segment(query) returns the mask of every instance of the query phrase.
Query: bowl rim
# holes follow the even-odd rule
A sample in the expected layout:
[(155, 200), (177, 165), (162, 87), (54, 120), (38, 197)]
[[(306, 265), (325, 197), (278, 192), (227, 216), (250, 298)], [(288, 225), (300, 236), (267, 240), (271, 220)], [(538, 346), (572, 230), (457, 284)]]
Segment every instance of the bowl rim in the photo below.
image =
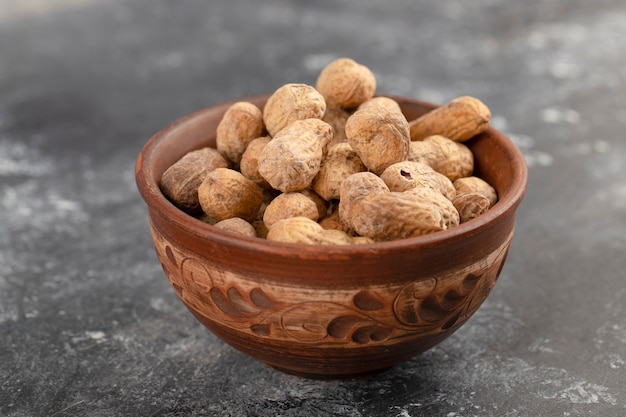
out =
[[(397, 240), (358, 245), (322, 245), (269, 241), (263, 238), (243, 236), (214, 227), (182, 211), (167, 199), (154, 179), (154, 168), (152, 163), (157, 156), (161, 144), (167, 141), (177, 130), (194, 121), (202, 118), (208, 113), (224, 111), (237, 101), (263, 102), (270, 95), (264, 94), (244, 97), (208, 106), (178, 118), (158, 131), (145, 143), (137, 157), (135, 165), (135, 179), (138, 190), (150, 212), (156, 211), (174, 226), (200, 238), (209, 240), (221, 245), (232, 246), (239, 249), (261, 252), (269, 255), (280, 256), (297, 249), (299, 256), (303, 257), (307, 255), (344, 258), (349, 255), (363, 254), (439, 246), (447, 242), (457, 241), (470, 237), (487, 229), (516, 208), (521, 202), (527, 189), (528, 171), (524, 156), (518, 148), (506, 135), (492, 127), (488, 128), (485, 134), (497, 137), (506, 153), (512, 156), (510, 163), (514, 174), (509, 188), (487, 212), (478, 217), (451, 228), (426, 235)], [(439, 105), (417, 99), (392, 95), (379, 94), (394, 99), (401, 103), (436, 109)]]

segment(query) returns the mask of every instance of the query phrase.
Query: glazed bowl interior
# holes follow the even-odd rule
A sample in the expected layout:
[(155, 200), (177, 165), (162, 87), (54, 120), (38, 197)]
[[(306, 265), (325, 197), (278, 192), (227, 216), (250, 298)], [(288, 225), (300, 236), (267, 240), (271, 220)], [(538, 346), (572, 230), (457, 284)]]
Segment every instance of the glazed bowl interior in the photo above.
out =
[[(516, 210), (526, 192), (527, 172), (523, 155), (509, 139), (492, 127), (466, 143), (475, 154), (475, 174), (489, 182), (498, 191), (499, 201), (485, 214), (453, 228), (425, 236), (366, 245), (324, 246), (283, 243), (241, 236), (215, 228), (179, 210), (159, 190), (159, 179), (164, 171), (187, 152), (206, 146), (215, 147), (215, 131), (222, 116), (235, 100), (201, 110), (172, 123), (150, 139), (137, 158), (136, 177), (138, 188), (147, 205), (153, 239), (164, 271), (177, 294), (195, 317), (215, 334), (237, 349), (283, 371), (318, 378), (346, 378), (364, 375), (393, 365), (425, 351), (450, 335), (469, 318), (487, 296), (502, 269), (513, 234)], [(408, 120), (412, 120), (436, 107), (432, 104), (395, 96)], [(262, 107), (268, 96), (241, 98)]]

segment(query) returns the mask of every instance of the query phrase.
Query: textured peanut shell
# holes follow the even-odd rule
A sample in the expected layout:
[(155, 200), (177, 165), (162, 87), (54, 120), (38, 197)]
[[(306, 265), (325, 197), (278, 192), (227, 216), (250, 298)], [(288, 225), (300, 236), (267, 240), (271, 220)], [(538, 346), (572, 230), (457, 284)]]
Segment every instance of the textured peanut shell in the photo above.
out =
[(323, 68), (318, 77), (316, 83), (316, 88), (324, 97), (329, 107), (355, 108), (374, 95), (376, 88), (376, 80), (374, 75), (370, 69), (363, 65), (356, 62), (349, 58), (340, 58), (333, 61)]
[(440, 135), (432, 135), (420, 141), (411, 141), (410, 146), (408, 160), (423, 162), (430, 166), (436, 171), (444, 175), (453, 181), (457, 179), (471, 175), (474, 168), (474, 157), (472, 151), (463, 143), (457, 142)]
[(217, 127), (216, 134), (216, 149), (229, 160), (235, 164), (239, 163), (244, 152), (250, 141), (262, 135), (265, 129), (261, 110), (255, 105), (250, 102), (235, 102), (225, 113)]
[(389, 97), (380, 96), (378, 97), (373, 97), (364, 102), (360, 104), (357, 110), (365, 110), (372, 109), (378, 111), (389, 111), (396, 112), (402, 114), (401, 108), (397, 102), (393, 99)]
[(369, 237), (363, 236), (353, 236), (351, 240), (351, 244), (357, 245), (362, 244), (371, 244), (376, 242), (375, 240)]
[(322, 239), (324, 240), (324, 244), (331, 245), (331, 244), (338, 245), (348, 245), (353, 243), (353, 237), (341, 230), (335, 229), (324, 229), (322, 233)]
[(344, 179), (355, 173), (366, 171), (367, 169), (356, 152), (354, 151), (349, 143), (343, 142), (332, 146), (323, 160), (319, 171), (312, 183), (313, 190), (320, 196), (327, 201), (339, 198), (341, 184)]
[(482, 194), (477, 192), (469, 192), (458, 195), (452, 202), (459, 214), (461, 224), (479, 216), (489, 210), (491, 204), (490, 203), (489, 198)]
[(332, 139), (332, 127), (319, 119), (297, 120), (279, 132), (263, 149), (258, 161), (258, 170), (262, 177), (275, 189), (285, 192), (302, 190), (309, 187), (313, 179), (319, 171), (322, 160), (326, 153), (328, 144)]
[(345, 130), (348, 142), (359, 156), (366, 167), (378, 175), (390, 165), (407, 159), (409, 152), (409, 127), (406, 119), (402, 114), (391, 111), (381, 112), (374, 109), (357, 110), (346, 122)]
[(458, 196), (467, 193), (480, 193), (489, 199), (490, 207), (492, 206), (497, 202), (498, 198), (496, 190), (488, 183), (480, 177), (470, 176), (469, 177), (461, 178), (454, 181), (453, 184), (456, 190)]
[(184, 211), (190, 213), (199, 213), (201, 210), (198, 198), (198, 188), (208, 173), (217, 168), (227, 168), (229, 163), (216, 149), (207, 147), (201, 149), (189, 152), (166, 170), (162, 175), (160, 182), (161, 191), (179, 208)]
[(311, 200), (315, 204), (318, 211), (318, 218), (321, 218), (327, 215), (328, 209), (328, 203), (313, 190), (311, 189), (305, 189), (298, 192)]
[(323, 96), (313, 87), (305, 84), (299, 84), (292, 83), (283, 85), (279, 88), (268, 98), (263, 111), (263, 120), (267, 130), (272, 137), (285, 127), (295, 121), (304, 119), (313, 118), (321, 119), (325, 112), (327, 106)]
[(350, 235), (354, 235), (354, 233), (341, 219), (339, 215), (339, 204), (334, 204), (329, 214), (319, 220), (318, 222), (324, 229), (329, 230), (340, 230)]
[(336, 107), (327, 107), (327, 108), (322, 119), (324, 121), (331, 125), (333, 129), (333, 138), (331, 144), (331, 146), (337, 143), (346, 142), (347, 140), (345, 132), (345, 124), (351, 113), (344, 109)]
[(258, 171), (258, 159), (263, 149), (271, 139), (269, 136), (264, 136), (253, 139), (248, 145), (242, 156), (240, 163), (240, 172), (247, 178), (251, 180), (261, 187), (264, 188), (270, 187), (266, 180), (262, 177)]
[(323, 230), (319, 224), (309, 218), (303, 217), (291, 217), (279, 221), (270, 229), (267, 235), (267, 240), (293, 243), (316, 244), (321, 244)]
[(274, 190), (270, 187), (271, 188), (262, 188), (263, 197), (263, 201), (259, 210), (256, 218), (252, 223), (256, 231), (258, 237), (266, 238), (265, 237), (267, 234), (268, 229), (263, 220), (264, 213), (267, 207), (280, 192)]
[(436, 135), (441, 135), (455, 141), (463, 142), (484, 131), (489, 127), (491, 116), (490, 110), (483, 102), (476, 98), (469, 96), (461, 96), (450, 101), (442, 106), (434, 109), (409, 123), (411, 140), (421, 140), (429, 136)]
[(382, 179), (373, 173), (369, 172), (362, 172), (351, 175), (342, 182), (340, 189), (340, 199), (338, 211), (341, 221), (349, 227), (351, 227), (350, 219), (357, 204), (363, 199), (372, 196), (391, 192)]
[(254, 221), (257, 217), (260, 208), (263, 202), (263, 194), (260, 188), (253, 182), (249, 180), (237, 171), (225, 168), (219, 168), (210, 172), (206, 177), (198, 189), (198, 197), (203, 211), (208, 215), (219, 221), (234, 217), (239, 217), (249, 222)]
[(447, 198), (440, 193), (433, 189), (428, 187), (417, 187), (406, 191), (405, 194), (410, 194), (419, 198), (422, 202), (426, 202), (436, 207), (441, 212), (443, 220), (447, 228), (458, 226), (460, 222), (459, 214), (451, 200)]
[(348, 221), (350, 226), (359, 235), (369, 237), (377, 241), (388, 241), (424, 235), (443, 230), (454, 225), (448, 220), (455, 217), (441, 207), (423, 199), (418, 195), (408, 192), (389, 192), (384, 194), (372, 195), (364, 198), (357, 203), (352, 211), (352, 216)]
[(299, 192), (282, 193), (269, 203), (264, 212), (263, 221), (270, 230), (274, 224), (281, 220), (292, 217), (305, 217), (317, 222), (319, 218), (319, 211), (314, 201), (305, 195)]
[(408, 161), (403, 161), (391, 165), (384, 170), (380, 177), (385, 183), (391, 191), (406, 191), (413, 188), (420, 187), (429, 187), (443, 195), (451, 201), (456, 195), (456, 191), (451, 181), (445, 176), (437, 172), (428, 165), (420, 162)]
[(323, 233), (323, 238), (326, 242), (326, 244), (334, 244), (338, 245), (355, 244), (361, 245), (362, 244), (367, 244), (376, 243), (373, 239), (363, 236), (354, 236), (350, 233), (337, 229), (326, 229)]
[(220, 229), (224, 230), (241, 235), (251, 237), (257, 237), (256, 231), (253, 225), (246, 221), (238, 217), (234, 217), (217, 222), (214, 226)]
[(268, 240), (293, 243), (324, 245), (344, 245), (349, 244), (353, 241), (350, 236), (338, 230), (324, 230), (317, 222), (305, 217), (291, 217), (279, 221), (271, 227), (267, 235)]

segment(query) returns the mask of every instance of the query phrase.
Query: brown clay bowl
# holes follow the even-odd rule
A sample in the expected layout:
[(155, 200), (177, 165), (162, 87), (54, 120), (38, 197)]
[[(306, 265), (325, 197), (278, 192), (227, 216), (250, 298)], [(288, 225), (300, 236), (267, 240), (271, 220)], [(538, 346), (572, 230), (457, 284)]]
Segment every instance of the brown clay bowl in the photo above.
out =
[[(201, 110), (172, 123), (150, 139), (141, 152), (136, 162), (136, 183), (148, 208), (149, 222), (155, 249), (165, 274), (176, 294), (195, 317), (214, 334), (236, 349), (285, 372), (315, 378), (356, 378), (385, 369), (424, 352), (449, 336), (471, 317), (491, 291), (503, 267), (514, 232), (515, 212), (524, 195), (527, 182), (527, 170), (523, 155), (507, 137), (492, 128), (467, 143), (474, 152), (476, 174), (490, 182), (498, 191), (499, 201), (484, 215), (451, 229), (425, 236), (367, 245), (321, 246), (281, 243), (240, 236), (215, 228), (180, 211), (165, 198), (158, 186), (161, 174), (188, 151), (206, 146), (215, 146), (215, 131), (222, 116), (232, 101)], [(395, 96), (409, 121), (435, 107), (431, 104)], [(262, 107), (268, 96), (257, 96), (244, 99)]]

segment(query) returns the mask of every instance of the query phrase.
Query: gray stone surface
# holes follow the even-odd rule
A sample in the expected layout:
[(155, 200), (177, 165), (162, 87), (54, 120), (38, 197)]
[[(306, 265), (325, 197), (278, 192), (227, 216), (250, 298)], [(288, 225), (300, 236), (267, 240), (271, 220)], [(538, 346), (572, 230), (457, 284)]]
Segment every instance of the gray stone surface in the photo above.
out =
[[(621, 0), (479, 1), (351, 0), (333, 1), (67, 0), (0, 0), (0, 416), (331, 416), (626, 416), (626, 140), (626, 4)], [(137, 153), (150, 136), (167, 123), (191, 111), (232, 98), (269, 92), (285, 82), (312, 82), (325, 62), (346, 55), (369, 66), (377, 75), (380, 93), (398, 94), (441, 103), (463, 93), (480, 97), (493, 110), (495, 126), (508, 134), (525, 153), (530, 170), (529, 192), (520, 209), (512, 251), (496, 288), (475, 316), (459, 332), (432, 350), (370, 379), (338, 382), (311, 381), (282, 374), (231, 349), (201, 327), (175, 297), (159, 267), (149, 238), (145, 207), (134, 187), (133, 166)]]

